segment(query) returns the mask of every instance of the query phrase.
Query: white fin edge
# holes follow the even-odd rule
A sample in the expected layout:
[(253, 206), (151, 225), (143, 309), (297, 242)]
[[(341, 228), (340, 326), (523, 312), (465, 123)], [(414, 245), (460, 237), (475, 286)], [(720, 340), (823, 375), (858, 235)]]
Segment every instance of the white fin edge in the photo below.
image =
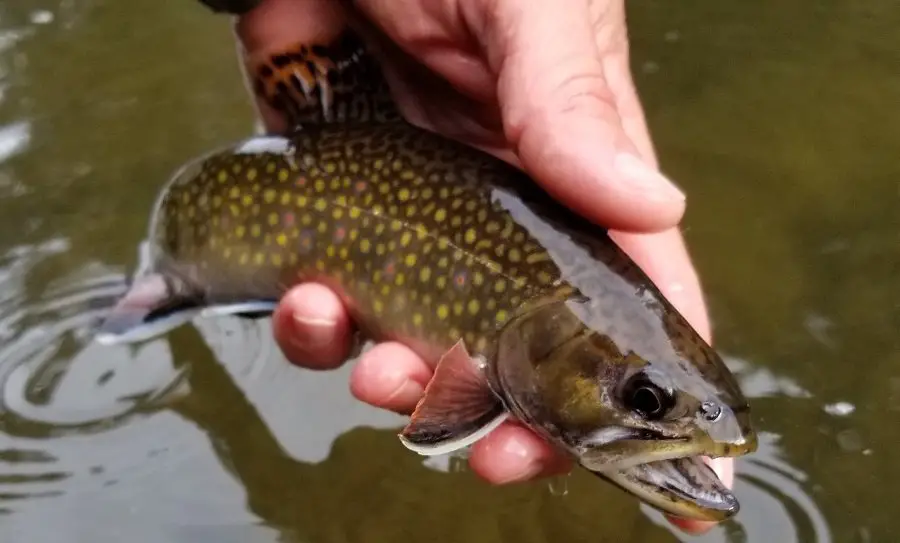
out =
[(287, 138), (276, 136), (258, 136), (245, 140), (233, 149), (234, 154), (255, 154), (265, 152), (277, 154), (286, 154), (291, 148), (291, 141)]
[(411, 442), (402, 436), (399, 436), (401, 442), (406, 448), (423, 456), (435, 456), (450, 453), (469, 446), (480, 440), (494, 430), (510, 416), (509, 412), (505, 411), (503, 413), (484, 426), (473, 433), (454, 440), (449, 440), (436, 445), (419, 445)]
[(186, 323), (191, 321), (200, 314), (201, 310), (197, 309), (191, 309), (178, 312), (156, 320), (135, 327), (121, 334), (105, 333), (98, 334), (94, 337), (94, 341), (101, 345), (107, 346), (144, 341), (164, 334)]
[(202, 309), (200, 313), (200, 318), (210, 318), (240, 314), (244, 313), (267, 312), (274, 312), (278, 304), (275, 302), (258, 301), (254, 302), (248, 302), (233, 304), (210, 306)]

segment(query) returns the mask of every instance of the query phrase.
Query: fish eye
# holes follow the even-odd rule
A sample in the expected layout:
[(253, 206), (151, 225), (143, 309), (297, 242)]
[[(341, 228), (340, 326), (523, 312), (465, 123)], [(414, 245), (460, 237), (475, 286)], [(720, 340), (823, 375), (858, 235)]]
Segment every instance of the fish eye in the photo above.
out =
[(721, 416), (722, 412), (722, 408), (713, 402), (709, 401), (705, 401), (701, 403), (700, 409), (701, 413), (705, 420), (709, 422), (716, 422)]
[(643, 375), (638, 375), (629, 382), (624, 391), (623, 399), (626, 407), (638, 413), (646, 419), (654, 420), (662, 418), (675, 403), (674, 392), (659, 386)]

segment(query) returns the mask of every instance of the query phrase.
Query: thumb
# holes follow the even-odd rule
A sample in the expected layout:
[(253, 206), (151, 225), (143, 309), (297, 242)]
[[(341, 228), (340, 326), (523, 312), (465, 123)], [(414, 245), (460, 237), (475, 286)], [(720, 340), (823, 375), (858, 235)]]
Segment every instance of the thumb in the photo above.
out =
[(497, 90), (506, 138), (514, 147), (523, 166), (550, 194), (580, 214), (611, 229), (648, 232), (664, 230), (678, 224), (684, 212), (685, 198), (681, 191), (655, 168), (643, 160), (637, 148), (627, 135), (605, 72), (605, 64), (628, 70), (628, 62), (603, 62), (613, 55), (627, 55), (624, 14), (605, 13), (602, 31), (621, 35), (612, 44), (613, 50), (598, 52), (596, 31), (586, 5), (583, 9), (546, 9), (542, 1), (502, 0), (495, 3), (471, 2), (473, 6), (493, 5), (491, 12), (470, 10), (468, 19), (479, 39), (498, 82)]

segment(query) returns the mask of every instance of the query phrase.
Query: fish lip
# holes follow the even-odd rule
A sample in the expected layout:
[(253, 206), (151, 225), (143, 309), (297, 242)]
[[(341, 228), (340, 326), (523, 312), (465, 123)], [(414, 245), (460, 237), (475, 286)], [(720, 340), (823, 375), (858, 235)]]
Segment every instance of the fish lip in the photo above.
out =
[(609, 481), (626, 491), (635, 495), (650, 505), (669, 515), (694, 520), (719, 522), (728, 519), (739, 512), (740, 504), (733, 492), (724, 484), (714, 470), (697, 455), (639, 464), (615, 471), (592, 472), (596, 475)]

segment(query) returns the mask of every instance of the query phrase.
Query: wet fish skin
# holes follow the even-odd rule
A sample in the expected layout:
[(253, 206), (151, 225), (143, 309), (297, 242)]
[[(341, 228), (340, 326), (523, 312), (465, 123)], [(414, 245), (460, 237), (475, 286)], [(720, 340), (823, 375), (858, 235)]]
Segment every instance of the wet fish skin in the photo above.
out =
[[(408, 446), (428, 455), (473, 441), (511, 414), (574, 456), (585, 467), (668, 512), (701, 519), (722, 519), (737, 512), (737, 501), (699, 461), (696, 455), (737, 456), (756, 448), (747, 402), (727, 366), (603, 230), (557, 204), (522, 172), (490, 156), (408, 124), (387, 111), (375, 84), (359, 95), (361, 75), (321, 79), (314, 69), (296, 70), (274, 61), (261, 74), (256, 88), (304, 128), (288, 137), (257, 137), (203, 157), (182, 169), (164, 190), (151, 219), (152, 260), (104, 326), (107, 335), (128, 334), (167, 315), (183, 315), (202, 307), (219, 307), (236, 314), (275, 303), (288, 288), (305, 280), (325, 283), (341, 296), (358, 324), (371, 338), (401, 340), (428, 361), (439, 361), (433, 382), (401, 437)], [(308, 59), (320, 59), (323, 51), (304, 47)], [(301, 84), (276, 84), (289, 77), (305, 78)], [(328, 69), (348, 65), (345, 54)], [(655, 401), (659, 412), (646, 413)]]

